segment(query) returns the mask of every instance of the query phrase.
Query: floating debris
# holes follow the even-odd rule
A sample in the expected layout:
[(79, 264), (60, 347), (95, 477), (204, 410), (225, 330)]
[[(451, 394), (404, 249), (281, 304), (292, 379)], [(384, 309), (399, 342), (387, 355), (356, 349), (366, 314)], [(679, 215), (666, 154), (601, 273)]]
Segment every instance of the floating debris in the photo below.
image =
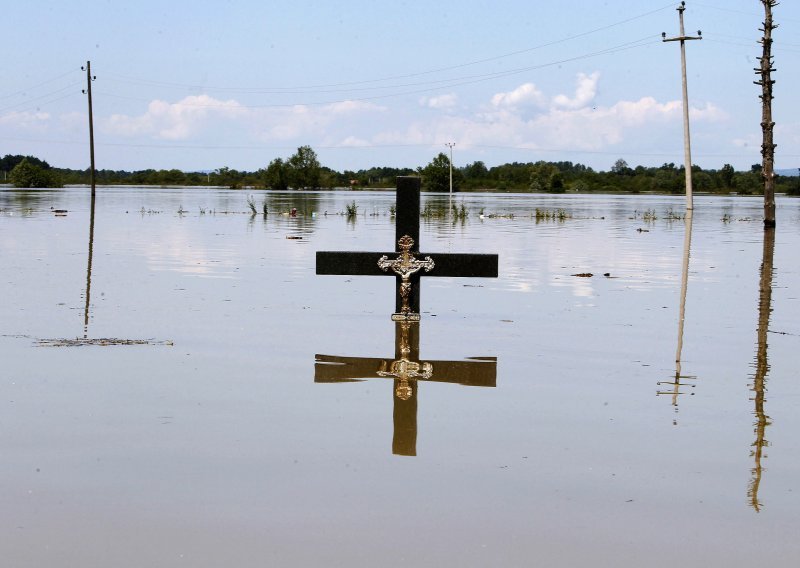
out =
[(109, 346), (132, 345), (161, 345), (172, 346), (173, 342), (169, 340), (139, 339), (103, 338), (56, 338), (54, 339), (39, 339), (35, 341), (36, 345), (40, 347), (69, 347), (92, 346)]

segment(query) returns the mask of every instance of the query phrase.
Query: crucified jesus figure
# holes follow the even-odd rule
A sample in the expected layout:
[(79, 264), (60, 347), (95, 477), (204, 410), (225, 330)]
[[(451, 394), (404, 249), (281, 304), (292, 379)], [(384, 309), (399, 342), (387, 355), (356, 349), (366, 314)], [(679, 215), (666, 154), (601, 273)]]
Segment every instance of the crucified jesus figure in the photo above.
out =
[(409, 300), (412, 285), (410, 279), (413, 274), (423, 269), (427, 272), (431, 271), (435, 265), (433, 260), (428, 256), (423, 260), (416, 259), (410, 252), (414, 244), (414, 240), (409, 235), (405, 235), (399, 239), (400, 256), (390, 261), (385, 254), (378, 261), (378, 266), (385, 272), (390, 269), (401, 278), (400, 294), (402, 301), (400, 313), (392, 315), (392, 319), (399, 320), (412, 320), (420, 318), (418, 314), (411, 314)]

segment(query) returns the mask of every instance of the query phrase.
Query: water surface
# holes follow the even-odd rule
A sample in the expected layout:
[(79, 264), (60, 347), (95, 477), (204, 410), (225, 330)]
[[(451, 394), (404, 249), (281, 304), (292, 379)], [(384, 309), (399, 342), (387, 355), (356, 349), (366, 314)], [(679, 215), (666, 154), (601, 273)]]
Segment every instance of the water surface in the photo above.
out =
[[(396, 424), (393, 381), (380, 378), (344, 383), (315, 383), (315, 355), (393, 360), (395, 354), (393, 279), (314, 275), (316, 250), (385, 250), (393, 248), (393, 192), (260, 192), (196, 189), (99, 188), (90, 250), (90, 200), (86, 188), (51, 191), (0, 190), (0, 336), (0, 504), (0, 550), (9, 566), (517, 566), (708, 566), (795, 565), (800, 559), (800, 476), (798, 350), (800, 346), (800, 200), (779, 199), (774, 247), (765, 246), (760, 198), (695, 196), (682, 332), (679, 325), (686, 230), (682, 198), (659, 196), (562, 196), (470, 194), (453, 199), (470, 213), (465, 220), (423, 217), (420, 238), (423, 251), (499, 253), (499, 279), (423, 278), (420, 360), (462, 362), (474, 358), (497, 358), (494, 388), (422, 381), (415, 385), (415, 456), (393, 454)], [(40, 339), (149, 340), (145, 345), (40, 346)], [(448, 196), (422, 194), (430, 213), (445, 207)], [(355, 220), (342, 214), (353, 201), (359, 206)], [(246, 199), (252, 193), (260, 214), (250, 215)]]

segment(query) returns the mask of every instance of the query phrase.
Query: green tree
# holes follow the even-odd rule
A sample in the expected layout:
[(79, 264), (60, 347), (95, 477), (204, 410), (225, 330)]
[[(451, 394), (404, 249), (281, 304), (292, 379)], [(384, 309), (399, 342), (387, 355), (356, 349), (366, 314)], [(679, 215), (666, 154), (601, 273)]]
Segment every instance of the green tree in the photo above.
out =
[(634, 175), (634, 170), (629, 167), (627, 162), (621, 158), (616, 160), (614, 164), (611, 169), (611, 172), (620, 175)]
[(0, 170), (8, 172), (14, 169), (14, 167), (24, 160), (26, 160), (31, 164), (48, 170), (52, 167), (47, 162), (33, 156), (13, 155), (8, 154), (1, 158), (0, 159)]
[(681, 192), (682, 186), (681, 179), (676, 169), (662, 166), (655, 173), (652, 184), (652, 189), (660, 192), (677, 193)]
[[(422, 178), (422, 189), (426, 191), (439, 192), (450, 192), (450, 161), (448, 157), (445, 153), (440, 152), (432, 161), (423, 168), (419, 168), (418, 171)], [(463, 174), (457, 169), (453, 169), (453, 192), (459, 191), (463, 178)]]
[(271, 161), (268, 166), (263, 172), (262, 178), (265, 186), (270, 189), (283, 191), (288, 189), (288, 185), (286, 165), (281, 158), (276, 158)]
[(483, 179), (487, 177), (489, 172), (486, 166), (483, 161), (475, 161), (475, 162), (466, 166), (462, 169), (463, 174), (466, 179), (473, 180)]
[(236, 170), (226, 167), (220, 167), (212, 173), (211, 180), (218, 185), (229, 187), (231, 189), (237, 189), (241, 187), (243, 174)]
[[(530, 186), (530, 190), (538, 192), (563, 192), (564, 189), (563, 178), (558, 167), (551, 163), (543, 161), (538, 161), (530, 167), (529, 174)], [(556, 188), (552, 187), (555, 182)]]
[(736, 172), (733, 166), (729, 164), (724, 164), (722, 168), (720, 169), (718, 174), (720, 178), (722, 183), (722, 187), (729, 189), (733, 187), (733, 180)]
[(316, 154), (310, 146), (305, 145), (298, 148), (296, 153), (289, 158), (286, 163), (287, 175), (287, 181), (290, 186), (296, 189), (316, 188), (320, 188), (321, 167)]
[(763, 179), (760, 172), (751, 171), (747, 172), (737, 172), (734, 177), (733, 182), (733, 186), (737, 193), (746, 195), (763, 192)]
[(548, 191), (552, 193), (563, 193), (565, 190), (562, 173), (558, 170), (557, 170), (551, 174), (549, 182), (549, 186)]
[(713, 182), (711, 176), (707, 173), (703, 171), (695, 171), (693, 166), (692, 182), (693, 190), (704, 192), (710, 192), (713, 188)]
[(41, 166), (35, 165), (29, 162), (26, 158), (19, 162), (11, 171), (9, 176), (10, 180), (15, 187), (22, 188), (49, 188), (62, 187), (61, 181), (55, 173)]

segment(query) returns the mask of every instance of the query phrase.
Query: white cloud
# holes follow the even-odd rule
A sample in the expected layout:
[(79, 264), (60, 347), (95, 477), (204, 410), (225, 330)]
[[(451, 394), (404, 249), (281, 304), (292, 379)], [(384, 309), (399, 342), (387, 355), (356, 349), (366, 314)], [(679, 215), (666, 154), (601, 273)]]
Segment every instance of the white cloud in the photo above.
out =
[(341, 114), (351, 114), (361, 112), (383, 111), (387, 109), (371, 102), (363, 101), (344, 100), (319, 107), (322, 114), (329, 113), (336, 115)]
[(689, 110), (690, 120), (694, 121), (695, 120), (711, 122), (721, 122), (729, 119), (729, 115), (721, 109), (712, 103), (706, 102), (702, 108), (694, 107), (690, 106)]
[(491, 100), (492, 106), (500, 108), (510, 108), (514, 109), (524, 106), (544, 106), (546, 103), (546, 98), (542, 92), (532, 83), (526, 83), (509, 92), (495, 94)]
[[(596, 104), (595, 98), (598, 90), (599, 74), (578, 74), (576, 89), (573, 96), (559, 95), (550, 99), (531, 83), (526, 83), (508, 92), (498, 93), (491, 98), (489, 105), (469, 116), (442, 116), (429, 121), (412, 123), (403, 130), (387, 131), (375, 137), (377, 143), (435, 144), (454, 139), (461, 147), (479, 146), (512, 146), (553, 150), (568, 149), (591, 151), (608, 150), (611, 146), (627, 143), (633, 149), (650, 144), (657, 133), (669, 131), (681, 123), (682, 107), (680, 101), (660, 102), (653, 97), (643, 97), (637, 100), (622, 100), (606, 106)], [(727, 121), (727, 113), (711, 103), (693, 107), (690, 111), (693, 123)]]
[(424, 97), (419, 100), (421, 105), (429, 108), (445, 110), (454, 108), (457, 104), (458, 100), (457, 94), (452, 93), (448, 94), (445, 94), (433, 97)]
[(379, 112), (386, 109), (370, 102), (347, 100), (320, 106), (298, 105), (287, 107), (247, 107), (235, 100), (221, 100), (205, 95), (187, 97), (175, 103), (158, 100), (151, 101), (143, 114), (136, 116), (117, 114), (111, 116), (102, 124), (106, 132), (127, 137), (146, 136), (168, 140), (185, 140), (217, 128), (223, 128), (228, 132), (241, 128), (248, 130), (259, 140), (288, 140), (311, 133), (320, 134), (320, 129), (336, 121), (366, 113)]
[(134, 117), (118, 114), (112, 115), (103, 126), (108, 132), (125, 136), (149, 135), (168, 140), (184, 140), (197, 131), (209, 118), (218, 117), (233, 119), (242, 117), (248, 113), (236, 100), (221, 101), (207, 95), (187, 96), (174, 104), (159, 100), (155, 100), (149, 103), (147, 110), (144, 114)]
[(370, 142), (367, 140), (353, 136), (348, 136), (342, 140), (339, 145), (346, 147), (366, 147), (370, 145)]
[(586, 106), (593, 100), (597, 92), (597, 84), (599, 80), (599, 73), (595, 72), (590, 75), (582, 73), (578, 74), (576, 90), (573, 99), (563, 94), (557, 95), (553, 100), (553, 106), (568, 109), (578, 109)]
[(49, 113), (40, 111), (32, 112), (28, 111), (20, 112), (14, 111), (0, 116), (0, 124), (11, 127), (26, 128), (33, 128), (40, 129), (48, 123), (51, 117)]

